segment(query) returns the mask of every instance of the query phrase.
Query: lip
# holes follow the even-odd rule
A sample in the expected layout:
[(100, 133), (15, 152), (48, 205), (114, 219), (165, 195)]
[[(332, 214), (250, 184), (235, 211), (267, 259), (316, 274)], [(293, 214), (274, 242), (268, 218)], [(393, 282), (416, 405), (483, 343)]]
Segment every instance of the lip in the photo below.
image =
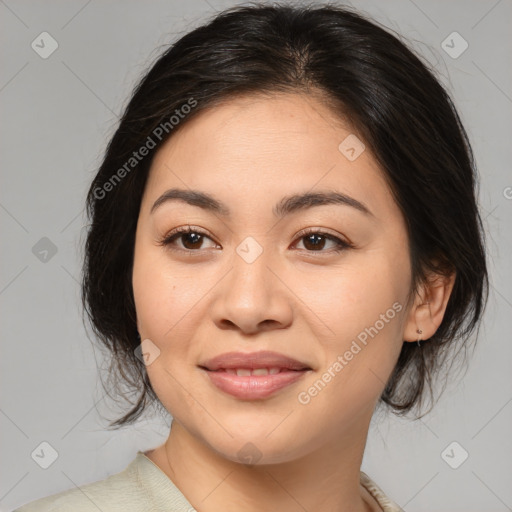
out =
[(201, 367), (207, 370), (214, 371), (221, 369), (230, 369), (245, 368), (249, 369), (275, 367), (291, 370), (310, 370), (311, 368), (305, 363), (299, 361), (280, 353), (269, 351), (260, 351), (251, 353), (237, 352), (230, 352), (222, 354), (206, 361), (199, 365)]
[[(215, 357), (206, 361), (199, 366), (206, 374), (212, 384), (222, 391), (237, 398), (245, 400), (255, 400), (268, 398), (284, 388), (303, 378), (305, 374), (312, 370), (308, 365), (279, 353), (268, 351), (261, 351), (253, 353), (229, 352)], [(245, 369), (266, 368), (277, 367), (281, 369), (277, 374), (241, 376), (234, 374), (227, 373), (225, 369)]]

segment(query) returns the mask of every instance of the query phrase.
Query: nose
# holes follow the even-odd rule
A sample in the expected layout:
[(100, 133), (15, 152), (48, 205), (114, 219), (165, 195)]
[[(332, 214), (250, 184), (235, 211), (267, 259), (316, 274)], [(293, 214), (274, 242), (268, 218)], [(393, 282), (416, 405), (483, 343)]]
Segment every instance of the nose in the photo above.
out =
[(215, 324), (221, 329), (229, 329), (238, 330), (245, 334), (254, 334), (260, 331), (266, 331), (288, 327), (292, 323), (293, 310), (292, 305), (293, 295), (284, 284), (286, 280), (279, 276), (279, 270), (264, 251), (255, 261), (249, 262), (235, 253), (233, 257), (231, 270), (221, 282), (221, 286), (217, 287), (211, 310)]

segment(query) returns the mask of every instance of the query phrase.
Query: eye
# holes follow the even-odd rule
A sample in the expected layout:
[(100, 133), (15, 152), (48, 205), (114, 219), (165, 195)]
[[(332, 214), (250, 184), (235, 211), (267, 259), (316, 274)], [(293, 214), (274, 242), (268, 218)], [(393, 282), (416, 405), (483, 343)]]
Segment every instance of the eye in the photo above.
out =
[[(205, 240), (209, 240), (213, 243), (213, 247), (219, 247), (202, 229), (190, 226), (177, 227), (157, 243), (162, 246), (171, 246), (171, 248), (187, 252), (195, 252), (206, 248), (202, 246)], [(317, 228), (309, 228), (299, 233), (299, 243), (302, 242), (304, 249), (308, 252), (317, 252), (328, 253), (333, 252), (337, 253), (354, 247), (351, 243), (340, 239), (340, 238)], [(176, 244), (177, 241), (181, 242), (181, 246)], [(329, 244), (331, 244), (330, 250), (324, 250), (325, 248), (329, 249)]]
[(203, 244), (204, 240), (209, 240), (213, 242), (214, 248), (219, 246), (203, 231), (201, 229), (190, 226), (181, 226), (171, 231), (170, 233), (166, 234), (164, 238), (158, 242), (159, 245), (166, 246), (171, 246), (176, 245), (176, 241), (181, 241), (181, 248), (179, 245), (172, 248), (185, 251), (192, 251), (204, 249)]
[[(353, 248), (352, 244), (324, 231), (320, 230), (317, 228), (309, 228), (299, 233), (299, 242), (302, 242), (306, 251), (311, 252), (333, 252), (337, 253), (345, 250), (349, 248)], [(331, 244), (331, 250), (323, 250), (330, 244)]]

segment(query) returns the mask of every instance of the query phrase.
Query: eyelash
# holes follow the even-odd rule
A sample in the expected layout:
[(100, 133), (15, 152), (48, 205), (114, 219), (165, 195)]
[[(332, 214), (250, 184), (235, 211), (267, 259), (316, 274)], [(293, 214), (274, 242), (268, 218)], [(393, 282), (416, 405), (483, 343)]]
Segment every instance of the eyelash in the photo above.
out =
[[(157, 244), (173, 250), (181, 251), (191, 256), (197, 256), (201, 249), (186, 249), (171, 246), (171, 244), (183, 234), (196, 233), (206, 237), (213, 241), (209, 235), (201, 229), (190, 226), (182, 226), (173, 230), (164, 236)], [(311, 234), (318, 234), (336, 243), (337, 247), (333, 249), (325, 251), (323, 250), (314, 251), (305, 249), (307, 253), (339, 253), (349, 249), (354, 248), (354, 245), (318, 228), (307, 228), (296, 234), (299, 241)]]

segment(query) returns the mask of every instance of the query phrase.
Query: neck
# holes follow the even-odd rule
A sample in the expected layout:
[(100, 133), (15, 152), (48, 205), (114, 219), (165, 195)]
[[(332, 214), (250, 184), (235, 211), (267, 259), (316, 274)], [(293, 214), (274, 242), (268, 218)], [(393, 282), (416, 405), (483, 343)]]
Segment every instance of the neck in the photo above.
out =
[(354, 432), (346, 433), (335, 446), (325, 445), (301, 457), (283, 463), (246, 465), (229, 460), (192, 435), (178, 421), (174, 420), (166, 443), (147, 454), (168, 476), (192, 505), (199, 510), (207, 512), (225, 509), (226, 503), (236, 504), (238, 509), (246, 511), (275, 510), (282, 512), (316, 511), (329, 512), (371, 512), (380, 510), (377, 504), (360, 485), (360, 468), (369, 425), (369, 417), (365, 428), (361, 428), (361, 424), (354, 425)]

